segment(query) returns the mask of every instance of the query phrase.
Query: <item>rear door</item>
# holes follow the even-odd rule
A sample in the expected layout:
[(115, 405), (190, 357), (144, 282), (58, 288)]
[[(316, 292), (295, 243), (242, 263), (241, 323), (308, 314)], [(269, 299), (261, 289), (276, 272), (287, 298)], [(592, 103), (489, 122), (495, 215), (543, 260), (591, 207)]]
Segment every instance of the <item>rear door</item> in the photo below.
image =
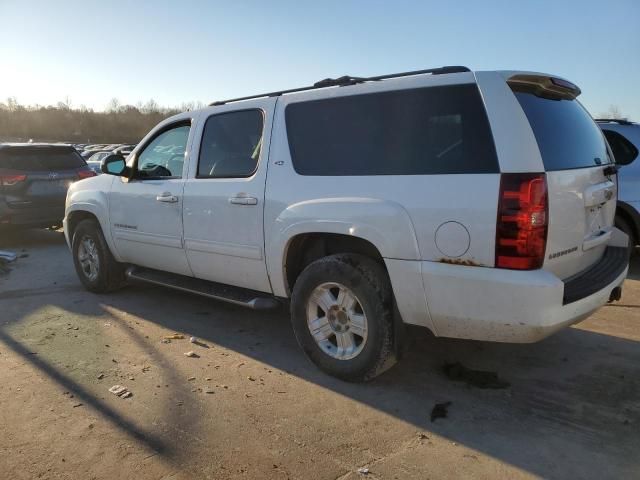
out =
[(201, 139), (199, 147), (195, 145), (191, 171), (185, 185), (184, 196), (184, 243), (189, 262), (195, 276), (199, 278), (265, 292), (271, 292), (265, 260), (263, 222), (265, 186), (272, 120), (276, 99), (269, 97), (216, 108), (203, 112), (197, 137)]
[(602, 132), (582, 105), (571, 95), (559, 95), (555, 92), (547, 93), (538, 85), (509, 83), (528, 120), (538, 145), (546, 173), (549, 201), (548, 235), (544, 268), (565, 279), (585, 270), (600, 259), (612, 234), (616, 207), (617, 191), (617, 178), (611, 167), (611, 158)]

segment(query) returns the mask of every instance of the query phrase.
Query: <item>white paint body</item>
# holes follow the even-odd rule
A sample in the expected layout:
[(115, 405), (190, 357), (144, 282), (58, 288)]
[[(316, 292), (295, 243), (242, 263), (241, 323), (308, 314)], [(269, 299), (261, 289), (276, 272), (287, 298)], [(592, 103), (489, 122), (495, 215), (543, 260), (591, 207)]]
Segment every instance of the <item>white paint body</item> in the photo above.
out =
[[(545, 172), (535, 137), (524, 113), (505, 81), (512, 72), (470, 72), (432, 76), (424, 75), (245, 101), (212, 107), (167, 119), (142, 140), (130, 159), (166, 124), (189, 117), (192, 124), (182, 179), (129, 182), (106, 175), (76, 183), (69, 190), (65, 223), (74, 211), (82, 210), (93, 213), (99, 220), (108, 243), (117, 260), (288, 297), (291, 291), (286, 281), (286, 254), (293, 237), (307, 233), (336, 233), (363, 238), (374, 245), (384, 259), (403, 322), (425, 326), (440, 336), (514, 342), (534, 342), (566, 325), (581, 320), (607, 301), (612, 288), (622, 283), (627, 271), (603, 290), (563, 307), (563, 280), (586, 269), (601, 257), (607, 245), (626, 242), (612, 227), (616, 199), (597, 210), (598, 220), (609, 233), (589, 244), (593, 220), (584, 208), (606, 189), (616, 190), (615, 183), (605, 184), (595, 178), (602, 168), (547, 173), (549, 200), (549, 230), (546, 254), (579, 245), (577, 253), (545, 261), (542, 270), (514, 271), (493, 268), (500, 174), (329, 177), (298, 175), (292, 167), (284, 111), (292, 103), (330, 97), (451, 84), (478, 83), (495, 142), (501, 172)], [(265, 119), (262, 149), (256, 172), (250, 178), (224, 179), (197, 179), (196, 175), (199, 147), (205, 121), (212, 115), (250, 108), (262, 109)], [(174, 204), (153, 203), (156, 196), (166, 191), (180, 198)], [(233, 197), (249, 197), (257, 201), (252, 206), (229, 203)], [(476, 266), (445, 264), (442, 260), (466, 261)], [(136, 234), (120, 227), (116, 224), (137, 226)]]

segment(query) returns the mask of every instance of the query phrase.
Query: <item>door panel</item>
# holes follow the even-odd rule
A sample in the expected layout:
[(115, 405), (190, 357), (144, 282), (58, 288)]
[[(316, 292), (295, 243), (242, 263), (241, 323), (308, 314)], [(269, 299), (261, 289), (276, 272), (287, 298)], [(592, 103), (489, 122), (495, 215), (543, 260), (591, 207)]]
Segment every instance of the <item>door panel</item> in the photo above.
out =
[(117, 251), (123, 261), (142, 266), (184, 275), (192, 275), (183, 246), (182, 215), (184, 182), (183, 175), (185, 160), (189, 155), (189, 130), (184, 121), (159, 128), (159, 132), (150, 139), (134, 158), (132, 168), (136, 169), (132, 179), (119, 179), (113, 182), (109, 204), (112, 235)]
[(264, 255), (263, 221), (264, 191), (272, 116), (276, 99), (262, 99), (243, 103), (240, 111), (236, 105), (213, 109), (205, 114), (197, 138), (202, 138), (198, 158), (193, 157), (191, 172), (185, 184), (184, 199), (184, 231), (185, 247), (194, 275), (199, 278), (271, 293)]

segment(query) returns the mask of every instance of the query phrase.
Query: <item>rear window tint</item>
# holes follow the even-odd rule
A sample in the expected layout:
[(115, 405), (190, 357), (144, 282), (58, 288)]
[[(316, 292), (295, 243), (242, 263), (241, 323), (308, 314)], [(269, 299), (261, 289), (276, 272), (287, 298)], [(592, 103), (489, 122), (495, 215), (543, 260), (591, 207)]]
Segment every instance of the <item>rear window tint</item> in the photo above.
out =
[(395, 91), (333, 98), (289, 104), (285, 112), (289, 143), (294, 167), (297, 173), (304, 175), (331, 176), (456, 174), (461, 173), (498, 173), (499, 169), (491, 132), (477, 86), (469, 84)]
[(57, 170), (78, 169), (86, 164), (80, 155), (75, 149), (69, 148), (16, 147), (0, 148), (0, 168), (24, 171)]
[(537, 141), (546, 171), (552, 171), (591, 167), (603, 164), (610, 163), (603, 135), (600, 129), (581, 104), (577, 100), (557, 99), (544, 98), (528, 92), (513, 91), (528, 119)]

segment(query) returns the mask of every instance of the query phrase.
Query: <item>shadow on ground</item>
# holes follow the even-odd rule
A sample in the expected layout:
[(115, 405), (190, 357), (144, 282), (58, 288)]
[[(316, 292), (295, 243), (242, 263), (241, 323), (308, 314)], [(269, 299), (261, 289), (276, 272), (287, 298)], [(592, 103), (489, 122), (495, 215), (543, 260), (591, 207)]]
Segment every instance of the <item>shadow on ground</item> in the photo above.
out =
[[(196, 336), (205, 342), (227, 348), (293, 375), (322, 389), (327, 389), (415, 426), (417, 430), (436, 433), (536, 475), (547, 478), (565, 478), (576, 471), (579, 454), (588, 468), (592, 464), (605, 473), (638, 471), (640, 442), (640, 342), (575, 328), (567, 329), (538, 344), (513, 345), (434, 338), (427, 330), (410, 329), (411, 348), (401, 363), (389, 372), (368, 384), (349, 384), (324, 375), (308, 362), (295, 342), (286, 311), (260, 313), (165, 289), (135, 286), (110, 295), (96, 296), (82, 291), (78, 280), (67, 277), (67, 283), (12, 290), (7, 281), (0, 285), (0, 304), (32, 295), (29, 308), (23, 309), (0, 330), (0, 340), (55, 381), (79, 394), (106, 417), (159, 452), (172, 457), (172, 439), (122, 418), (101, 401), (54, 367), (41, 360), (4, 331), (6, 325), (17, 322), (44, 303), (78, 314), (100, 316), (114, 310), (123, 311), (166, 328)], [(445, 362), (460, 362), (469, 367), (497, 372), (512, 385), (507, 390), (479, 390), (447, 379), (440, 369)], [(149, 345), (143, 337), (133, 338), (170, 377), (178, 375), (156, 345)], [(59, 234), (40, 233), (25, 237), (19, 244), (29, 247), (60, 245)], [(452, 401), (449, 418), (430, 422), (430, 412), (434, 402)], [(85, 301), (75, 304), (64, 300), (64, 292), (78, 292)], [(636, 257), (630, 278), (640, 278), (640, 264)], [(14, 240), (0, 243), (0, 248), (15, 246)], [(329, 413), (320, 408), (318, 415)], [(190, 426), (197, 429), (195, 418)], [(596, 466), (602, 460), (609, 464)]]

